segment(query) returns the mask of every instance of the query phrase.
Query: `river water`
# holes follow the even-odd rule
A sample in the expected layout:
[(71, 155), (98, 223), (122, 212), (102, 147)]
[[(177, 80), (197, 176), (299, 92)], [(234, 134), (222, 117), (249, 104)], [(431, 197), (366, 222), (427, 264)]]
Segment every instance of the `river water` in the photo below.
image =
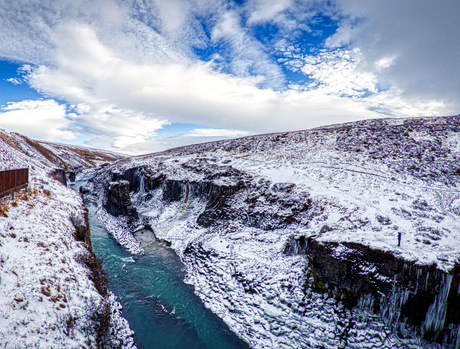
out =
[[(202, 301), (194, 293), (192, 286), (184, 283), (184, 267), (180, 259), (171, 248), (143, 235), (145, 255), (132, 255), (117, 243), (98, 220), (96, 216), (96, 208), (94, 204), (87, 203), (91, 232), (91, 239), (93, 251), (103, 262), (103, 266), (107, 274), (110, 289), (118, 298), (123, 307), (123, 315), (128, 321), (131, 328), (135, 333), (134, 339), (138, 348), (173, 349), (183, 349), (204, 348), (213, 349), (248, 348), (248, 345), (227, 328), (224, 322), (203, 305)], [(77, 182), (73, 187), (77, 189), (85, 182)]]

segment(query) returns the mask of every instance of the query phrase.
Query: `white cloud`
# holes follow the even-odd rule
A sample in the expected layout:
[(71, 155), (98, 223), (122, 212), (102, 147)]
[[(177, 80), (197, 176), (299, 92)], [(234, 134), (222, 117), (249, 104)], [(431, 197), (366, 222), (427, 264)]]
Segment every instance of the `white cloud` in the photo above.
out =
[(446, 110), (446, 106), (443, 101), (432, 99), (431, 100), (417, 97), (413, 98), (409, 98), (400, 90), (394, 87), (390, 88), (390, 89), (373, 94), (363, 99), (363, 105), (365, 105), (368, 110), (372, 110), (382, 115), (398, 117), (426, 116), (443, 115), (442, 111)]
[(267, 52), (267, 49), (259, 41), (252, 37), (249, 31), (242, 26), (240, 12), (233, 10), (225, 12), (220, 16), (213, 29), (211, 35), (213, 43), (225, 42), (229, 46), (230, 52), (230, 60), (218, 65), (221, 69), (240, 77), (257, 76), (263, 77), (263, 85), (273, 88), (281, 88), (284, 84), (285, 80), (280, 68)]
[[(19, 1), (1, 1), (0, 11), (0, 56), (13, 61), (51, 65), (55, 62), (56, 36), (63, 36), (61, 30), (67, 26), (74, 25), (91, 27), (101, 41), (115, 51), (134, 61), (154, 61), (186, 62), (189, 58), (191, 45), (195, 44), (200, 34), (189, 28), (180, 33), (181, 24), (176, 19), (171, 28), (169, 22), (179, 15), (165, 9), (160, 15), (158, 8), (153, 0), (130, 2), (122, 0), (101, 0), (95, 1), (77, 0), (44, 1), (38, 0), (23, 0)], [(177, 29), (177, 38), (173, 39), (160, 33), (156, 30), (164, 21), (166, 34), (169, 29)], [(182, 11), (182, 17), (187, 16), (186, 11)], [(157, 0), (161, 5), (163, 1)]]
[(0, 56), (19, 61), (37, 64), (45, 62), (49, 63), (53, 61), (52, 53), (53, 47), (52, 40), (60, 24), (78, 21), (94, 26), (99, 32), (108, 34), (120, 31), (121, 23), (127, 22), (126, 14), (117, 0), (101, 0), (97, 1), (77, 0), (43, 1), (37, 0), (23, 0), (19, 1), (2, 1), (0, 9), (0, 52)]
[(190, 3), (186, 1), (180, 0), (171, 0), (167, 1), (161, 0), (153, 0), (159, 10), (160, 15), (162, 19), (162, 26), (167, 33), (170, 34), (175, 35), (181, 31), (182, 31), (184, 25), (189, 18), (190, 8)]
[(21, 85), (23, 83), (21, 79), (17, 78), (9, 78), (5, 80), (13, 84), (14, 85)]
[(364, 59), (362, 52), (358, 49), (350, 50), (337, 49), (332, 51), (325, 50), (314, 56), (308, 56), (304, 57), (301, 71), (313, 78), (315, 87), (321, 89), (325, 94), (346, 97), (359, 102), (367, 109), (377, 112), (381, 115), (405, 117), (424, 115), (440, 115), (447, 107), (441, 100), (421, 98), (405, 98), (403, 91), (394, 86), (382, 90), (378, 88), (380, 84), (377, 73), (392, 66), (394, 57), (386, 57), (375, 62), (376, 70), (372, 72), (366, 69), (361, 64)]
[(375, 62), (375, 67), (376, 65), (377, 70), (380, 70), (388, 68), (392, 65), (394, 60), (395, 60), (395, 57), (383, 57)]
[(76, 139), (76, 134), (68, 129), (71, 123), (66, 114), (66, 110), (65, 106), (60, 104), (53, 100), (26, 100), (15, 103), (10, 103), (6, 106), (0, 109), (0, 127), (10, 131), (17, 132), (25, 135), (31, 137), (44, 140), (60, 141)]
[(189, 132), (186, 136), (195, 137), (211, 137), (228, 138), (232, 138), (244, 136), (248, 134), (248, 132), (236, 130), (216, 129), (202, 128), (198, 128), (200, 129), (195, 129)]
[(318, 84), (326, 89), (333, 94), (350, 97), (359, 97), (369, 93), (376, 93), (377, 80), (374, 74), (359, 69), (359, 64), (362, 56), (359, 50), (348, 51), (339, 49), (334, 51), (324, 51), (314, 56), (309, 56), (305, 57), (305, 64), (300, 70), (308, 75)]
[(102, 104), (95, 104), (92, 106), (79, 104), (75, 110), (79, 113), (74, 116), (74, 120), (78, 122), (85, 133), (93, 136), (92, 140), (101, 144), (101, 139), (97, 138), (106, 136), (103, 147), (110, 148), (122, 151), (127, 146), (141, 142), (145, 142), (155, 136), (155, 132), (163, 127), (168, 122), (160, 120), (148, 118), (143, 113), (111, 106), (105, 106)]
[(373, 112), (368, 111), (357, 102), (325, 94), (325, 90), (280, 92), (256, 87), (260, 80), (254, 77), (240, 78), (213, 71), (210, 65), (198, 63), (188, 65), (176, 64), (137, 64), (118, 56), (100, 42), (94, 32), (88, 27), (77, 26), (67, 30), (61, 29), (61, 35), (56, 37), (56, 63), (54, 67), (40, 66), (28, 75), (29, 83), (35, 88), (47, 94), (67, 101), (76, 106), (77, 120), (85, 132), (95, 135), (108, 135), (106, 146), (123, 148), (134, 143), (147, 142), (167, 122), (195, 123), (209, 125), (215, 128), (236, 129), (252, 133), (313, 127), (330, 122), (339, 122), (344, 119), (358, 119), (379, 116)]
[(248, 7), (251, 8), (251, 13), (248, 20), (248, 23), (252, 24), (260, 22), (270, 21), (275, 19), (279, 14), (289, 8), (292, 4), (294, 0), (253, 0), (248, 2)]
[(456, 0), (435, 1), (429, 0), (423, 0), (401, 1), (397, 0), (379, 1), (353, 0), (336, 0), (335, 2), (343, 17), (337, 34), (331, 39), (342, 43), (346, 40), (338, 38), (347, 30), (348, 43), (353, 47), (359, 48), (363, 55), (362, 65), (370, 69), (375, 69), (374, 63), (386, 57), (392, 57), (391, 65), (377, 72), (377, 78), (386, 84), (394, 86), (409, 100), (414, 98), (444, 101), (445, 106), (444, 113), (453, 114), (459, 112), (460, 104), (458, 97), (460, 90), (460, 52), (458, 16), (460, 12), (460, 2)]
[(344, 23), (339, 27), (337, 28), (336, 32), (325, 40), (325, 47), (332, 49), (343, 47), (349, 45), (351, 41), (352, 31), (352, 29), (348, 23)]
[[(55, 67), (41, 66), (29, 73), (29, 83), (35, 88), (76, 105), (77, 120), (85, 132), (98, 136), (97, 142), (105, 141), (104, 147), (116, 148), (122, 151), (146, 143), (152, 144), (151, 140), (165, 123), (192, 123), (210, 125), (212, 129), (238, 130), (251, 133), (293, 130), (352, 120), (400, 114), (409, 111), (415, 114), (425, 114), (427, 104), (414, 100), (412, 104), (405, 102), (398, 91), (394, 89), (384, 93), (377, 90), (376, 76), (359, 68), (360, 52), (339, 50), (335, 52), (324, 52), (316, 57), (304, 57), (302, 70), (313, 77), (317, 84), (307, 89), (301, 85), (283, 92), (259, 88), (260, 78), (251, 76), (238, 77), (214, 71), (211, 64), (200, 63), (188, 64), (139, 64), (126, 59), (103, 45), (90, 27), (75, 26), (61, 30), (61, 35), (56, 37)], [(189, 141), (198, 136), (205, 137), (204, 131), (198, 131), (187, 136)], [(430, 102), (431, 110), (439, 109), (443, 105)]]
[(279, 32), (279, 37), (289, 38), (291, 40), (295, 40), (298, 34), (303, 31), (310, 32), (311, 30), (310, 26), (314, 17), (320, 12), (324, 14), (329, 12), (329, 6), (326, 2), (319, 0), (248, 0), (244, 6), (245, 12), (245, 17), (247, 17), (247, 24), (254, 26), (268, 23), (276, 25)]
[(214, 41), (221, 39), (232, 38), (238, 38), (238, 40), (243, 40), (243, 36), (242, 29), (239, 16), (235, 11), (228, 11), (223, 14), (220, 20), (217, 24), (213, 29), (211, 36)]
[[(175, 64), (136, 64), (116, 56), (101, 44), (89, 28), (77, 28), (76, 41), (69, 44), (66, 37), (63, 46), (57, 55), (57, 69), (43, 66), (36, 70), (29, 76), (31, 84), (47, 93), (59, 96), (68, 100), (74, 98), (78, 101), (86, 101), (90, 104), (109, 102), (121, 108), (137, 110), (148, 113), (155, 112), (156, 117), (167, 118), (177, 122), (189, 122), (189, 115), (202, 124), (210, 119), (214, 122), (222, 119), (220, 115), (229, 113), (236, 115), (235, 120), (239, 114), (248, 115), (269, 112), (273, 105), (290, 93), (278, 93), (269, 89), (261, 89), (256, 87), (261, 80), (257, 77), (241, 78), (213, 71), (210, 65), (199, 63), (189, 65)], [(207, 107), (210, 111), (202, 110), (196, 112), (191, 108), (195, 103), (197, 107)], [(97, 51), (97, 59), (87, 56), (93, 56)], [(199, 119), (199, 114), (204, 114), (203, 118)], [(67, 45), (72, 47), (69, 51)]]

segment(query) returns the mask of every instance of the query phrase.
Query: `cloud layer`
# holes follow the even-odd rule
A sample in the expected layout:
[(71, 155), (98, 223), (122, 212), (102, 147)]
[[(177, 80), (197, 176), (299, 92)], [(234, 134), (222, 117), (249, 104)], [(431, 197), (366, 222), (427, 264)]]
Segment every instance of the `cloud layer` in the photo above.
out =
[[(349, 0), (332, 2), (316, 0), (247, 1), (240, 5), (222, 0), (160, 0), (124, 2), (116, 0), (106, 0), (95, 3), (84, 0), (43, 3), (37, 0), (27, 0), (27, 4), (8, 2), (0, 13), (0, 57), (33, 65), (25, 77), (26, 82), (45, 96), (45, 100), (10, 104), (0, 111), (0, 127), (27, 131), (32, 137), (62, 140), (83, 136), (90, 145), (134, 153), (159, 150), (192, 142), (264, 132), (300, 129), (353, 120), (385, 116), (407, 116), (458, 113), (460, 86), (460, 48), (455, 13), (460, 7), (455, 0), (447, 0), (440, 5), (429, 0), (400, 2)], [(158, 135), (162, 127), (177, 123), (189, 123), (203, 126), (186, 134), (160, 139)], [(42, 123), (49, 127), (28, 127)]]
[(338, 33), (331, 39), (340, 45), (346, 44), (359, 47), (365, 58), (363, 66), (368, 69), (373, 69), (372, 65), (382, 59), (391, 58), (392, 62), (387, 69), (377, 73), (379, 80), (398, 87), (403, 91), (403, 95), (413, 98), (425, 98), (443, 101), (450, 105), (449, 111), (458, 113), (460, 103), (456, 100), (460, 89), (460, 45), (459, 36), (460, 32), (456, 18), (460, 11), (460, 2), (453, 0), (438, 2), (428, 0), (412, 1), (401, 1), (393, 0), (387, 1), (341, 0), (337, 2), (343, 17)]
[(70, 131), (71, 121), (67, 118), (65, 106), (60, 104), (53, 100), (26, 100), (21, 102), (11, 103), (0, 109), (0, 127), (9, 131), (17, 132), (27, 136), (42, 140), (59, 141), (63, 141), (75, 139), (75, 131)]

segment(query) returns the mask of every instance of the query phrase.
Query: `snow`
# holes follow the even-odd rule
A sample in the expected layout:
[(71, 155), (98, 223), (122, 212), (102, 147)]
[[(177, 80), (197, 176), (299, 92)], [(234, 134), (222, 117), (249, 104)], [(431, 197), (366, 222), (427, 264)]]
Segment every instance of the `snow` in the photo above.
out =
[[(251, 176), (254, 182), (267, 179), (273, 185), (279, 183), (294, 183), (296, 193), (306, 193), (324, 204), (327, 218), (310, 222), (310, 235), (316, 234), (325, 223), (333, 229), (320, 235), (320, 241), (339, 241), (358, 242), (379, 250), (389, 251), (401, 258), (423, 265), (436, 264), (440, 270), (449, 271), (460, 259), (460, 221), (458, 217), (458, 206), (460, 191), (456, 187), (446, 186), (439, 183), (428, 185), (424, 181), (394, 174), (386, 164), (361, 164), (343, 162), (330, 164), (333, 157), (325, 148), (318, 154), (309, 154), (315, 161), (306, 156), (302, 159), (297, 158), (294, 165), (291, 160), (284, 163), (280, 161), (281, 155), (275, 160), (265, 158), (265, 153), (232, 158), (227, 153), (225, 157), (215, 154), (201, 152), (199, 156), (189, 155), (169, 159), (161, 158), (162, 166), (170, 179), (193, 182), (205, 181), (205, 174), (201, 172), (177, 171), (180, 166), (188, 161), (196, 159), (207, 159), (217, 166), (231, 165), (235, 169)], [(148, 165), (157, 166), (145, 159), (126, 163), (125, 168)], [(219, 178), (213, 182), (217, 185), (232, 185), (231, 178)], [(370, 223), (358, 229), (350, 229), (357, 219)], [(413, 204), (418, 201), (423, 201), (427, 203), (426, 209), (414, 209)], [(177, 207), (167, 206), (162, 214), (168, 217), (167, 209), (177, 213)], [(402, 232), (402, 241), (399, 247), (397, 238), (398, 232)], [(424, 231), (426, 227), (437, 231), (434, 235)], [(154, 215), (158, 210), (151, 209), (146, 215)], [(411, 218), (404, 217), (404, 212), (410, 212)], [(379, 217), (383, 217), (387, 224), (378, 221)]]
[[(359, 309), (351, 312), (326, 294), (319, 294), (306, 287), (309, 261), (305, 255), (285, 255), (284, 250), (293, 237), (310, 237), (321, 243), (338, 243), (333, 255), (339, 258), (348, 251), (345, 243), (353, 242), (377, 251), (386, 252), (419, 266), (435, 266), (439, 270), (449, 273), (460, 260), (460, 180), (458, 174), (460, 161), (459, 132), (444, 126), (446, 122), (457, 126), (458, 121), (441, 118), (423, 119), (368, 121), (289, 133), (264, 135), (184, 147), (156, 154), (131, 158), (108, 167), (96, 177), (94, 191), (102, 190), (104, 182), (112, 180), (109, 171), (120, 174), (131, 168), (140, 167), (150, 179), (160, 178), (181, 183), (185, 193), (194, 185), (206, 184), (229, 189), (224, 208), (229, 218), (215, 218), (214, 225), (205, 228), (197, 223), (197, 218), (206, 210), (207, 199), (193, 194), (183, 195), (181, 200), (170, 202), (164, 199), (162, 185), (148, 192), (142, 184), (139, 191), (131, 194), (131, 200), (141, 218), (151, 225), (157, 238), (168, 241), (187, 266), (187, 281), (195, 286), (195, 291), (211, 309), (254, 348), (337, 347), (344, 344), (339, 340), (346, 334), (348, 348), (374, 347), (378, 348), (437, 347), (422, 341), (404, 324), (397, 325), (404, 338), (397, 337), (391, 314), (373, 314), (368, 312), (370, 299), (361, 299)], [(395, 290), (389, 297), (386, 310), (396, 312), (407, 299), (408, 293)], [(441, 294), (431, 312), (433, 321), (438, 321), (444, 311), (441, 305), (444, 299)], [(359, 274), (374, 276), (376, 267), (365, 263), (358, 268)], [(104, 196), (99, 194), (101, 217), (114, 227), (113, 217), (103, 216)], [(121, 220), (125, 232), (118, 235), (128, 236), (132, 229)], [(136, 242), (129, 240), (127, 249), (136, 249)], [(379, 274), (376, 279), (388, 282), (388, 277)], [(398, 233), (401, 233), (401, 243), (398, 247)], [(402, 134), (410, 126), (411, 132)], [(446, 127), (439, 133), (437, 127)]]
[(98, 219), (105, 223), (106, 228), (114, 237), (117, 241), (129, 251), (134, 254), (139, 254), (144, 253), (140, 243), (134, 238), (133, 234), (131, 234), (127, 226), (126, 220), (121, 219), (117, 219), (112, 216), (106, 212), (102, 210), (98, 210)]
[[(69, 218), (69, 212), (79, 210), (82, 203), (75, 198), (72, 206), (70, 198), (63, 202), (52, 197), (48, 198), (40, 191), (32, 192), (8, 205), (8, 218), (2, 217), (0, 229), (1, 233), (2, 284), (0, 290), (0, 330), (0, 342), (8, 343), (9, 347), (33, 346), (39, 343), (42, 348), (63, 347), (76, 347), (84, 343), (95, 343), (95, 334), (88, 328), (91, 324), (87, 308), (96, 310), (103, 300), (89, 280), (88, 270), (76, 261), (78, 255), (87, 253), (86, 247), (72, 237), (75, 228)], [(73, 329), (68, 329), (65, 322), (72, 318), (77, 319)], [(61, 196), (66, 195), (54, 186), (53, 193), (60, 192)]]
[[(120, 305), (113, 295), (106, 299), (100, 295), (90, 278), (90, 269), (81, 261), (89, 255), (87, 244), (76, 240), (74, 236), (77, 225), (85, 225), (83, 201), (78, 193), (51, 178), (48, 173), (59, 166), (41, 153), (32, 141), (27, 141), (20, 135), (0, 131), (0, 170), (30, 167), (28, 189), (1, 199), (0, 210), (0, 343), (3, 348), (93, 348), (97, 347), (96, 320), (97, 313), (108, 301), (112, 312), (112, 341), (119, 344), (119, 348), (133, 348), (132, 332), (120, 312)], [(74, 166), (90, 166), (84, 159), (77, 160), (78, 154), (74, 153), (66, 159), (68, 168)], [(65, 152), (61, 149), (60, 156)]]

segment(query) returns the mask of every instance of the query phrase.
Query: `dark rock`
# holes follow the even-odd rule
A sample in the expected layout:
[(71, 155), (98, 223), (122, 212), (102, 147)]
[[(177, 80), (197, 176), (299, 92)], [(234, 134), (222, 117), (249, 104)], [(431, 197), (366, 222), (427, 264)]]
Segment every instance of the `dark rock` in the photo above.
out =
[(185, 192), (184, 187), (186, 186), (182, 183), (177, 181), (166, 180), (168, 181), (163, 182), (163, 198), (162, 200), (166, 203), (172, 202), (179, 201), (183, 198)]
[(292, 255), (305, 254), (306, 252), (307, 243), (307, 239), (305, 236), (301, 236), (295, 239), (292, 235), (288, 240), (286, 244), (284, 249), (284, 253), (288, 255)]
[(384, 217), (380, 215), (379, 214), (376, 218), (379, 223), (383, 225), (389, 225), (391, 224), (391, 220), (387, 217)]
[[(390, 313), (396, 311), (400, 314), (391, 314), (391, 321), (398, 319), (412, 326), (414, 330), (428, 340), (438, 342), (448, 347), (452, 342), (452, 338), (457, 338), (457, 328), (460, 324), (460, 295), (459, 291), (460, 273), (460, 264), (455, 268), (452, 274), (448, 274), (437, 269), (433, 266), (426, 267), (416, 266), (403, 260), (399, 260), (390, 253), (373, 249), (356, 243), (319, 243), (310, 238), (305, 240), (299, 239), (292, 242), (303, 248), (309, 259), (309, 271), (311, 278), (309, 282), (316, 291), (334, 290), (337, 299), (341, 301), (350, 309), (356, 307), (361, 297), (369, 294), (374, 300), (374, 306), (371, 310), (385, 317)], [(293, 248), (288, 246), (284, 252), (289, 253)], [(432, 310), (439, 306), (441, 310)]]
[(49, 175), (52, 175), (50, 176), (64, 185), (67, 186), (67, 184), (66, 171), (63, 169), (56, 169)]
[(114, 216), (119, 216), (121, 215), (129, 217), (132, 219), (138, 219), (138, 215), (136, 209), (132, 206), (130, 197), (129, 192), (130, 183), (126, 180), (120, 180), (118, 181), (109, 183), (106, 189), (107, 196), (107, 200), (104, 206), (108, 213), (112, 214)]
[(76, 172), (74, 171), (69, 172), (67, 173), (68, 179), (71, 182), (75, 182), (76, 180)]

